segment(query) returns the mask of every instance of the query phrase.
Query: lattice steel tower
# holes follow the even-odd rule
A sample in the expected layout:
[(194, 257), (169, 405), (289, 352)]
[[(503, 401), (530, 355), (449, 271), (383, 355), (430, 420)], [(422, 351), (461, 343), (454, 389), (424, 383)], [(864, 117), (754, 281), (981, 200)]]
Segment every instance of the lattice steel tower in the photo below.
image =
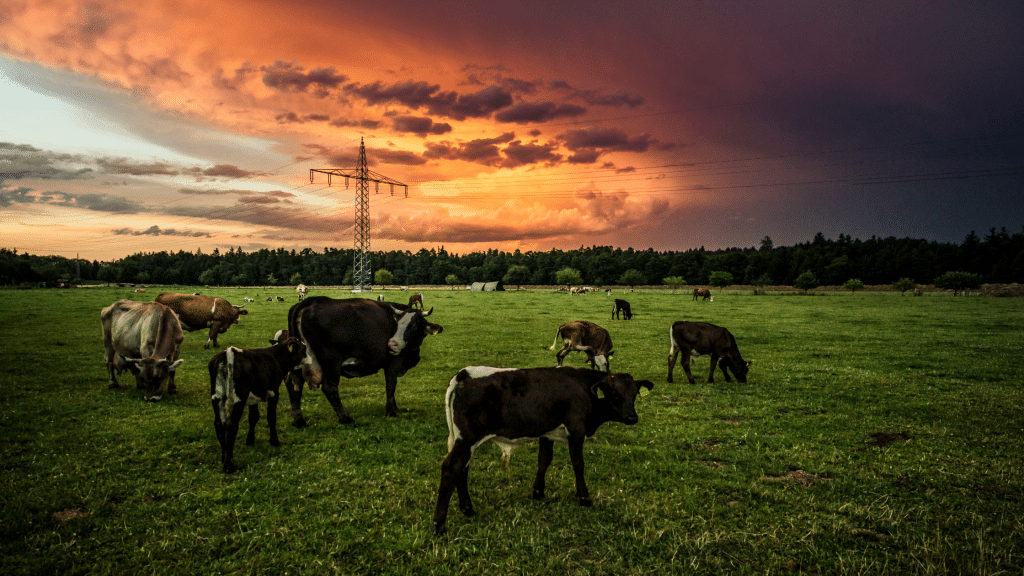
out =
[(328, 168), (324, 169), (310, 169), (310, 181), (313, 182), (314, 172), (327, 174), (329, 187), (333, 175), (344, 176), (347, 189), (350, 177), (358, 180), (355, 198), (355, 207), (354, 238), (355, 250), (353, 266), (353, 292), (372, 291), (372, 276), (370, 252), (369, 182), (375, 182), (377, 194), (381, 183), (389, 184), (393, 195), (395, 186), (403, 186), (405, 193), (405, 197), (409, 197), (407, 185), (375, 172), (368, 170), (364, 141), (361, 139), (357, 167), (353, 169)]

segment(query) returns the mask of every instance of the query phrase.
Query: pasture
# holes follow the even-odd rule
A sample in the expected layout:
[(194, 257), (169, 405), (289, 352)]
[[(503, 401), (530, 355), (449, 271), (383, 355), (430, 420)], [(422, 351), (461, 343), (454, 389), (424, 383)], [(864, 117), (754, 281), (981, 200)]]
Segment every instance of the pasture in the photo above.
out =
[[(1020, 574), (1024, 571), (1024, 389), (1024, 308), (1010, 298), (900, 297), (896, 292), (791, 296), (716, 293), (714, 302), (693, 302), (689, 294), (661, 291), (612, 294), (632, 302), (634, 320), (610, 320), (611, 300), (602, 292), (579, 297), (542, 290), (497, 293), (427, 290), (423, 300), (445, 332), (424, 340), (422, 362), (397, 383), (398, 418), (385, 418), (383, 374), (341, 382), (341, 399), (357, 422), (340, 426), (322, 393), (305, 390), (303, 408), (310, 427), (293, 429), (286, 399), (279, 404), (280, 448), (269, 447), (265, 413), (256, 431), (256, 446), (245, 446), (241, 430), (234, 457), (241, 471), (221, 474), (206, 369), (205, 332), (185, 333), (177, 395), (147, 405), (126, 372), (120, 389), (108, 391), (99, 320), (99, 309), (121, 298), (150, 301), (161, 291), (195, 292), (151, 287), (145, 294), (118, 287), (0, 292), (0, 360), (0, 559), (3, 574), (691, 574), (695, 573)], [(606, 424), (585, 446), (586, 473), (594, 504), (588, 510), (577, 505), (567, 449), (556, 444), (545, 501), (530, 499), (537, 449), (532, 444), (518, 449), (506, 468), (495, 445), (485, 445), (475, 454), (468, 483), (478, 515), (468, 519), (451, 503), (446, 536), (433, 537), (431, 522), (447, 435), (442, 399), (451, 376), (465, 365), (554, 366), (551, 344), (561, 322), (588, 319), (608, 328), (615, 345), (611, 369), (655, 382), (654, 391), (637, 399), (638, 425)], [(748, 383), (706, 382), (708, 358), (694, 360), (694, 386), (677, 365), (674, 384), (665, 384), (670, 323), (682, 319), (707, 321), (729, 328), (751, 368)], [(276, 330), (286, 327), (287, 309), (297, 301), (294, 289), (196, 289), (241, 304), (244, 296), (257, 297), (240, 323), (219, 337), (222, 346), (263, 347)], [(312, 289), (311, 294), (351, 298), (349, 291)], [(405, 303), (409, 293), (386, 289), (385, 299)], [(565, 365), (585, 366), (583, 354), (572, 353)], [(265, 302), (267, 295), (283, 295), (287, 302)]]

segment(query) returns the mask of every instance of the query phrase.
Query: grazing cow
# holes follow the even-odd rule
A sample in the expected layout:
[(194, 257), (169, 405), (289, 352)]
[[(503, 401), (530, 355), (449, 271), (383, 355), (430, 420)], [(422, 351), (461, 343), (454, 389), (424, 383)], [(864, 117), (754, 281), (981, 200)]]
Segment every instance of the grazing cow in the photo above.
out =
[(165, 389), (170, 393), (176, 392), (174, 380), (175, 370), (184, 360), (178, 359), (183, 333), (177, 317), (169, 307), (155, 302), (144, 303), (127, 300), (120, 300), (103, 309), (101, 315), (105, 360), (109, 377), (108, 388), (119, 388), (115, 373), (120, 374), (126, 367), (135, 375), (137, 388), (144, 389), (146, 401), (160, 401)]
[(267, 401), (267, 420), (270, 432), (270, 444), (275, 447), (280, 445), (277, 432), (277, 415), (278, 392), (281, 382), (301, 360), (304, 354), (301, 343), (296, 339), (287, 337), (276, 344), (265, 348), (245, 350), (231, 347), (215, 355), (208, 363), (210, 382), (211, 401), (214, 413), (214, 428), (222, 450), (221, 461), (223, 473), (231, 473), (237, 469), (233, 460), (233, 451), (239, 425), (245, 406), (249, 405), (249, 429), (246, 439), (247, 446), (255, 443), (255, 427), (259, 419), (258, 402)]
[(696, 301), (699, 299), (713, 301), (713, 298), (709, 289), (705, 288), (694, 288), (693, 293), (693, 300)]
[(673, 371), (678, 354), (682, 350), (683, 356), (681, 363), (690, 384), (694, 385), (695, 381), (690, 370), (690, 355), (711, 354), (710, 370), (707, 382), (713, 384), (714, 372), (718, 363), (726, 381), (730, 383), (729, 371), (732, 371), (740, 383), (745, 383), (750, 364), (742, 359), (733, 335), (725, 328), (702, 322), (679, 321), (673, 324), (670, 331), (671, 344), (668, 359), (668, 373), (667, 382), (673, 383)]
[(585, 291), (584, 288), (580, 287), (571, 287), (569, 291), (570, 295), (585, 295)]
[(420, 310), (424, 310), (423, 299), (423, 295), (420, 293), (414, 294), (409, 297), (409, 301), (408, 306), (411, 308), (415, 308), (417, 304)]
[(296, 289), (299, 301), (303, 300), (306, 297), (308, 290), (307, 286), (303, 284), (299, 284)]
[(342, 424), (354, 421), (341, 404), (338, 394), (339, 377), (353, 378), (374, 374), (383, 369), (386, 387), (386, 416), (397, 416), (395, 390), (398, 378), (419, 363), (421, 346), (425, 336), (442, 333), (443, 327), (425, 320), (433, 311), (405, 310), (389, 303), (357, 298), (337, 300), (326, 297), (309, 297), (289, 309), (289, 330), (291, 335), (300, 339), (306, 347), (306, 357), (302, 360), (301, 371), (292, 374), (293, 386), (289, 391), (294, 425), (300, 427), (306, 425), (301, 410), (302, 383), (309, 383), (311, 390), (322, 385), (324, 393)]
[(135, 293), (144, 292), (142, 293), (146, 292), (145, 288), (138, 288), (134, 290)]
[(608, 374), (591, 370), (571, 368), (498, 369), (485, 367), (472, 367), (461, 370), (453, 379), (446, 394), (446, 411), (449, 430), (449, 452), (443, 463), (434, 520), (435, 534), (444, 534), (449, 503), (453, 492), (457, 490), (460, 510), (467, 516), (475, 515), (468, 491), (468, 465), (474, 450), (484, 441), (493, 440), (508, 452), (524, 439), (539, 438), (538, 470), (533, 485), (533, 499), (543, 499), (545, 490), (545, 475), (553, 455), (553, 440), (567, 444), (574, 473), (577, 497), (581, 506), (590, 506), (592, 501), (584, 479), (583, 443), (605, 422), (614, 421), (630, 425), (639, 421), (634, 405), (641, 386), (651, 390), (654, 384), (649, 381), (635, 381), (630, 374)]
[(274, 299), (278, 302), (283, 302), (285, 301), (284, 297), (280, 296), (278, 296)]
[(626, 320), (631, 320), (632, 316), (633, 316), (629, 302), (621, 299), (615, 299), (613, 305), (612, 318), (617, 319), (619, 318), (619, 313), (621, 312)]
[(610, 372), (609, 364), (610, 358), (613, 354), (611, 338), (607, 330), (589, 321), (572, 321), (559, 326), (553, 345), (547, 349), (553, 351), (558, 344), (559, 337), (562, 339), (562, 347), (556, 354), (557, 366), (562, 366), (563, 359), (572, 351), (581, 351), (585, 353), (592, 368), (605, 372)]
[(244, 297), (243, 300), (248, 303), (256, 301), (253, 299), (255, 298), (248, 297)]
[(183, 329), (189, 332), (206, 328), (210, 329), (208, 339), (203, 348), (208, 349), (212, 346), (219, 347), (217, 340), (218, 335), (226, 332), (231, 325), (238, 323), (240, 315), (245, 315), (249, 312), (242, 307), (232, 305), (225, 299), (218, 297), (169, 293), (162, 293), (157, 296), (156, 301), (166, 305), (174, 311), (181, 323)]

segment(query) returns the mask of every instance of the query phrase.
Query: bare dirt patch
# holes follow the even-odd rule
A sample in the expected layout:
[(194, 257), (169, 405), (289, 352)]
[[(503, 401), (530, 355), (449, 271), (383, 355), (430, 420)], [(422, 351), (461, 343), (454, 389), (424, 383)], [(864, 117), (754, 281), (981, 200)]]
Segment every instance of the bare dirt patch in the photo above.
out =
[(910, 439), (909, 435), (905, 433), (889, 433), (878, 432), (871, 434), (871, 439), (867, 443), (876, 447), (883, 447), (898, 441), (906, 441)]
[(80, 508), (70, 509), (53, 512), (51, 516), (59, 523), (63, 524), (73, 519), (83, 517), (88, 515), (88, 512)]
[(780, 476), (765, 476), (764, 479), (772, 481), (791, 482), (807, 486), (811, 485), (817, 481), (831, 479), (825, 476), (808, 473), (802, 470), (794, 470)]

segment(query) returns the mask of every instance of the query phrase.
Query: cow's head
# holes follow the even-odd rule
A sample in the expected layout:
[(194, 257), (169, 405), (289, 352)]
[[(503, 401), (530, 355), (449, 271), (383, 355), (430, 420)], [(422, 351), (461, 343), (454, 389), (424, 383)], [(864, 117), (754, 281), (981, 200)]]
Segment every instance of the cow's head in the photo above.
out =
[(399, 355), (407, 346), (412, 345), (418, 348), (426, 336), (442, 333), (443, 329), (440, 325), (430, 323), (425, 319), (432, 314), (433, 308), (425, 312), (417, 310), (400, 310), (392, 308), (394, 312), (394, 318), (397, 324), (396, 331), (388, 341), (388, 350), (391, 355)]
[(594, 355), (594, 361), (596, 369), (603, 372), (610, 372), (610, 359), (614, 352), (615, 351), (611, 351), (606, 355)]
[(741, 360), (729, 357), (728, 360), (728, 368), (735, 376), (740, 383), (747, 383), (747, 378), (746, 378), (751, 362)]
[(631, 375), (626, 373), (619, 373), (615, 374), (609, 374), (591, 387), (591, 393), (600, 400), (606, 402), (614, 420), (629, 425), (634, 424), (639, 420), (635, 408), (635, 400), (640, 391), (640, 387), (645, 387), (649, 390), (653, 390), (653, 383), (647, 380), (635, 381)]
[(179, 359), (173, 362), (167, 359), (144, 358), (146, 359), (128, 359), (127, 361), (133, 363), (138, 372), (135, 374), (138, 387), (145, 390), (145, 400), (150, 401), (159, 401), (162, 397), (167, 383), (173, 372), (185, 360)]

